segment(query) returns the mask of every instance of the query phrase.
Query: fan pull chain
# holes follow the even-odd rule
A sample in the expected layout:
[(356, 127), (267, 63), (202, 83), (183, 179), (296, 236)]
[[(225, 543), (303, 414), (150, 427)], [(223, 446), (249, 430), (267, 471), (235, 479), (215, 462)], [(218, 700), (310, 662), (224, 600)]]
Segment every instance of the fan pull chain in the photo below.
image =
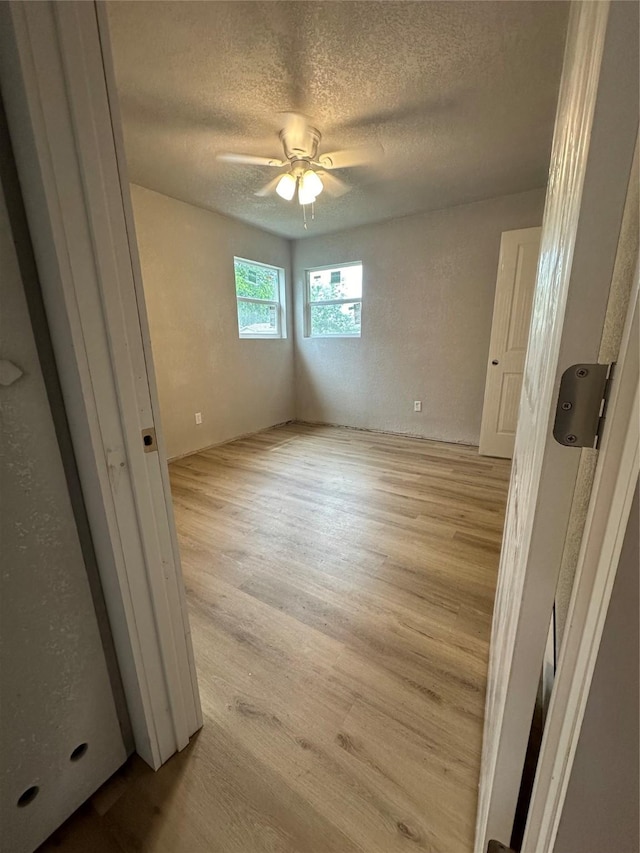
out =
[(304, 228), (306, 231), (308, 228), (306, 218), (306, 205), (302, 205), (303, 216)]

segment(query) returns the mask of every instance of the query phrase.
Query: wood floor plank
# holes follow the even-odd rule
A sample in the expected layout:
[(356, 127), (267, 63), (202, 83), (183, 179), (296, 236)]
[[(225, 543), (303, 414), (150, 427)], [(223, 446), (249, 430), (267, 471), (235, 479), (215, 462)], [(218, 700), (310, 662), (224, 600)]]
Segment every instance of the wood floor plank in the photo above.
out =
[(44, 850), (183, 853), (393, 853), (410, 850), (434, 853), (470, 853), (472, 848), (491, 619), (510, 463), (478, 456), (475, 448), (334, 427), (288, 424), (174, 462), (169, 470), (206, 725), (189, 747), (155, 774), (136, 760), (115, 794), (101, 798), (108, 806), (73, 817)]

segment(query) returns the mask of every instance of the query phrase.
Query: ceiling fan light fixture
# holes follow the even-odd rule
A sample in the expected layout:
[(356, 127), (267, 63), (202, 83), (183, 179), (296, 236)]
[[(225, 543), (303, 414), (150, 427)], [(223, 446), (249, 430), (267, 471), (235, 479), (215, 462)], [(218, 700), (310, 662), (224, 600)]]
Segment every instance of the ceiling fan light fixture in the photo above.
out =
[(312, 193), (303, 189), (300, 184), (298, 191), (298, 200), (300, 205), (305, 205), (314, 203), (316, 200), (316, 196)]
[(309, 193), (316, 197), (320, 195), (324, 187), (322, 181), (316, 172), (310, 169), (309, 169), (302, 174), (301, 183), (301, 187), (305, 193)]
[(282, 198), (289, 201), (292, 200), (296, 190), (297, 182), (296, 178), (290, 173), (286, 173), (281, 176), (276, 187), (277, 194)]

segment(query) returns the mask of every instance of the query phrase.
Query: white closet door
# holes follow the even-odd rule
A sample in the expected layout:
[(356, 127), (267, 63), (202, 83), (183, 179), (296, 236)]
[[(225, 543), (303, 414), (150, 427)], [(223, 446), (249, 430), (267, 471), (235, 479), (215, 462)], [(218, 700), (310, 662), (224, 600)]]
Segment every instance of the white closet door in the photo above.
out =
[(479, 452), (484, 455), (512, 458), (513, 454), (524, 367), (529, 331), (539, 251), (541, 227), (506, 232), (502, 234), (485, 393)]

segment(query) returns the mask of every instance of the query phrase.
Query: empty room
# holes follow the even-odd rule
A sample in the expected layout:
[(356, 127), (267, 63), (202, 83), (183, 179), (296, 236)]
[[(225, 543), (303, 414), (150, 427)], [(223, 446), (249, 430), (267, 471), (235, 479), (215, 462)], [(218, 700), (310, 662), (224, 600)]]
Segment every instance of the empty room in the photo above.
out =
[[(633, 4), (502, 2), (110, 0), (104, 3), (12, 3), (1, 20), (12, 61), (0, 66), (12, 148), (1, 176), (22, 278), (29, 272), (17, 220), (28, 222), (49, 351), (35, 335), (70, 499), (95, 646), (86, 668), (101, 684), (86, 691), (93, 710), (64, 711), (69, 739), (55, 808), (45, 775), (27, 775), (16, 745), (10, 763), (11, 852), (218, 853), (477, 853), (522, 850), (527, 821), (537, 807), (534, 774), (547, 760), (542, 737), (563, 637), (569, 635), (580, 542), (592, 484), (602, 499), (593, 452), (608, 445), (601, 421), (613, 375), (624, 393), (633, 318), (633, 260), (637, 255), (637, 116), (624, 123), (635, 94), (626, 85)], [(583, 272), (602, 241), (600, 290), (582, 314), (602, 338), (599, 353), (571, 358), (576, 377), (601, 377), (595, 433), (584, 440), (562, 395), (560, 348), (588, 334), (558, 319), (581, 302), (548, 281), (570, 280), (573, 247)], [(74, 283), (58, 301), (47, 277), (47, 236), (38, 235), (38, 208), (48, 211), (57, 264), (67, 263)], [(558, 544), (557, 576), (525, 583), (524, 565), (538, 538)], [(590, 125), (617, 127), (610, 151), (595, 130), (589, 150)], [(553, 536), (537, 515), (541, 507), (562, 526)], [(558, 501), (536, 498), (531, 471)], [(571, 471), (546, 460), (549, 452), (571, 459)], [(38, 167), (27, 181), (23, 158), (38, 155)], [(3, 363), (2, 386), (22, 380)], [(622, 423), (615, 390), (609, 423)], [(525, 667), (506, 660), (532, 648)], [(26, 295), (35, 332), (35, 296)], [(526, 670), (526, 690), (510, 686)], [(9, 744), (29, 739), (17, 729)]]
[[(167, 849), (194, 849), (198, 834), (209, 834), (224, 851), (266, 849), (270, 835), (277, 849), (399, 851), (410, 839), (418, 850), (470, 850), (474, 832), (489, 635), (510, 466), (508, 459), (478, 454), (486, 385), (489, 363), (496, 280), (502, 263), (516, 293), (512, 335), (528, 327), (568, 9), (561, 4), (337, 3), (114, 3), (107, 10), (148, 320), (205, 724), (188, 762), (214, 762), (189, 829), (159, 817), (151, 822)], [(513, 439), (519, 388), (508, 388), (486, 429)], [(135, 793), (115, 805), (104, 817), (117, 839), (143, 803)], [(144, 802), (164, 809), (161, 779), (144, 782)], [(189, 770), (171, 796), (190, 798)], [(244, 792), (230, 813), (224, 803), (234, 786)]]

